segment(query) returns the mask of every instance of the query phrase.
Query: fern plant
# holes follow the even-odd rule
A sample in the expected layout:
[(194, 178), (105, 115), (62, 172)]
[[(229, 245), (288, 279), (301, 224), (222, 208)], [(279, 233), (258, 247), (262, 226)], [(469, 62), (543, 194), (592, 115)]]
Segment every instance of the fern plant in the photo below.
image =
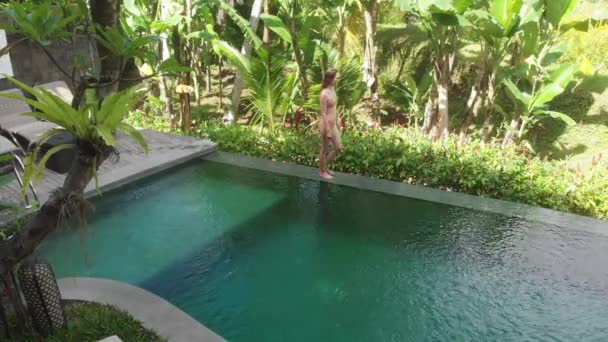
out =
[[(74, 25), (79, 19), (83, 17), (82, 13), (86, 13), (86, 6), (84, 9), (80, 6), (58, 6), (50, 1), (45, 1), (41, 3), (27, 2), (23, 2), (14, 0), (0, 6), (0, 11), (10, 20), (6, 23), (0, 24), (0, 28), (7, 31), (19, 33), (25, 37), (44, 46), (50, 45), (53, 41), (72, 37), (67, 29), (70, 25)], [(70, 13), (64, 13), (69, 10)]]
[[(32, 95), (35, 99), (28, 98), (14, 93), (1, 93), (0, 96), (23, 101), (38, 110), (23, 114), (52, 123), (58, 126), (44, 133), (34, 143), (36, 147), (27, 154), (24, 160), (25, 167), (24, 178), (24, 184), (38, 181), (42, 177), (46, 163), (53, 155), (63, 150), (77, 147), (73, 144), (63, 144), (55, 146), (41, 155), (41, 146), (51, 138), (59, 134), (68, 133), (74, 136), (79, 144), (85, 144), (96, 152), (108, 151), (108, 148), (116, 150), (118, 143), (114, 133), (121, 132), (135, 139), (142, 147), (147, 154), (148, 146), (142, 134), (132, 126), (123, 121), (137, 100), (143, 95), (145, 87), (137, 86), (109, 95), (100, 102), (97, 98), (94, 90), (86, 92), (86, 104), (76, 109), (58, 96), (41, 87), (32, 87), (13, 78), (8, 79), (26, 92)], [(97, 164), (94, 168), (96, 184), (97, 184)], [(24, 196), (26, 190), (25, 185), (21, 192)]]
[(329, 67), (335, 67), (338, 72), (335, 89), (338, 101), (337, 107), (340, 117), (349, 116), (352, 112), (355, 106), (359, 103), (365, 92), (366, 86), (362, 79), (361, 60), (357, 57), (341, 57), (336, 49), (325, 43), (320, 43), (315, 55), (315, 63), (310, 70), (310, 77), (314, 85), (311, 88), (311, 95), (306, 105), (311, 110), (315, 112), (320, 112), (320, 107), (319, 98), (321, 90), (321, 85), (324, 73)]
[(249, 103), (247, 108), (251, 116), (251, 123), (269, 127), (273, 129), (277, 127), (277, 122), (284, 122), (293, 98), (291, 95), (296, 84), (296, 74), (287, 72), (288, 61), (278, 54), (274, 54), (267, 49), (262, 47), (256, 50), (256, 56), (245, 56), (226, 42), (216, 40), (214, 47), (217, 53), (225, 57), (239, 70), (242, 75), (246, 91), (245, 98)]
[(284, 120), (289, 106), (289, 89), (293, 89), (295, 78), (295, 73), (286, 76), (285, 70), (288, 62), (278, 54), (273, 54), (264, 48), (257, 51), (258, 58), (250, 58), (250, 68), (248, 73), (243, 73), (243, 80), (248, 91), (246, 98), (249, 102), (248, 109), (252, 115), (252, 123), (259, 124), (275, 128), (278, 120)]

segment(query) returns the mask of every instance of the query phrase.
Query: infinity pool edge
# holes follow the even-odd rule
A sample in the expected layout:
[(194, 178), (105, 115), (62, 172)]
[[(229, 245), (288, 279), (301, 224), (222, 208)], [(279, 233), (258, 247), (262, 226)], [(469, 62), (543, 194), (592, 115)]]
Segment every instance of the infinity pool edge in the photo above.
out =
[(405, 197), (420, 200), (480, 211), (503, 215), (556, 226), (556, 228), (571, 229), (604, 235), (608, 235), (608, 222), (590, 217), (525, 204), (455, 192), (446, 191), (422, 186), (352, 174), (337, 172), (333, 180), (320, 179), (317, 168), (270, 160), (217, 150), (202, 157), (203, 160), (227, 164), (274, 173), (303, 178), (344, 186)]

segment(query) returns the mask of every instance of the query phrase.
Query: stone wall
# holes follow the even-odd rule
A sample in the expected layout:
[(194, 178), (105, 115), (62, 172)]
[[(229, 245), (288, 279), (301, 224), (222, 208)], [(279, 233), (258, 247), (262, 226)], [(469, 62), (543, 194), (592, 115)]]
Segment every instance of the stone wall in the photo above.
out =
[[(10, 56), (14, 77), (19, 80), (31, 85), (41, 84), (56, 81), (63, 81), (71, 87), (71, 80), (60, 71), (42, 49), (30, 42), (21, 42), (14, 46), (10, 52)], [(92, 58), (96, 53), (95, 42), (93, 39), (90, 44), (86, 37), (82, 37), (73, 44), (69, 42), (57, 42), (47, 47), (53, 57), (68, 73), (72, 72), (75, 58), (82, 58), (87, 64), (91, 63)], [(0, 79), (0, 91), (10, 89), (16, 87), (7, 79)], [(18, 41), (20, 37), (14, 33), (6, 32), (7, 43), (10, 44)], [(6, 22), (5, 18), (0, 17), (0, 22)]]

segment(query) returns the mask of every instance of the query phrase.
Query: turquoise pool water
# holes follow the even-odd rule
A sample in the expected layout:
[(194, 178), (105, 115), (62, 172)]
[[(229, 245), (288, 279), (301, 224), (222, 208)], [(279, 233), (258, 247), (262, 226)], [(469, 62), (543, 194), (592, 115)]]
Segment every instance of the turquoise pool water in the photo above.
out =
[(164, 297), (230, 341), (599, 341), (608, 339), (608, 236), (582, 232), (464, 209), (209, 162), (200, 162), (139, 182), (95, 200), (97, 211), (89, 220), (90, 229), (86, 233), (71, 231), (58, 234), (45, 244), (38, 256), (50, 260), (59, 276), (87, 276), (111, 278), (140, 286)]

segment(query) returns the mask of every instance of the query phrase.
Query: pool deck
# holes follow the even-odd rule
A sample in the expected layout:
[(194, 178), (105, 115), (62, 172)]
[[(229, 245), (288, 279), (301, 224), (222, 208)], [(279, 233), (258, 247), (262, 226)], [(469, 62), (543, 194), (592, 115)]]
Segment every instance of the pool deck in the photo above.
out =
[[(119, 158), (115, 163), (111, 158), (103, 163), (99, 170), (99, 188), (100, 192), (108, 191), (133, 181), (164, 170), (193, 159), (199, 158), (216, 150), (216, 145), (209, 141), (179, 135), (163, 133), (149, 130), (141, 130), (149, 145), (149, 154), (145, 153), (138, 143), (129, 137), (121, 134), (118, 135), (119, 147)], [(55, 189), (60, 188), (66, 176), (47, 170), (43, 178), (35, 187), (38, 193), (40, 203), (44, 203)], [(0, 202), (11, 203), (19, 205), (21, 197), (21, 190), (16, 178), (14, 181), (2, 187), (0, 193)], [(20, 211), (16, 212), (9, 210), (0, 211), (0, 224), (8, 222), (18, 216), (28, 212)], [(85, 197), (92, 197), (98, 195), (95, 182), (91, 182), (85, 190)]]
[(162, 337), (166, 338), (169, 342), (186, 342), (190, 341), (203, 342), (226, 342), (223, 338), (213, 332), (167, 301), (143, 289), (124, 283), (108, 279), (90, 278), (65, 278), (57, 280), (63, 300), (73, 300), (94, 302), (111, 305), (129, 313), (146, 328), (154, 331)]

